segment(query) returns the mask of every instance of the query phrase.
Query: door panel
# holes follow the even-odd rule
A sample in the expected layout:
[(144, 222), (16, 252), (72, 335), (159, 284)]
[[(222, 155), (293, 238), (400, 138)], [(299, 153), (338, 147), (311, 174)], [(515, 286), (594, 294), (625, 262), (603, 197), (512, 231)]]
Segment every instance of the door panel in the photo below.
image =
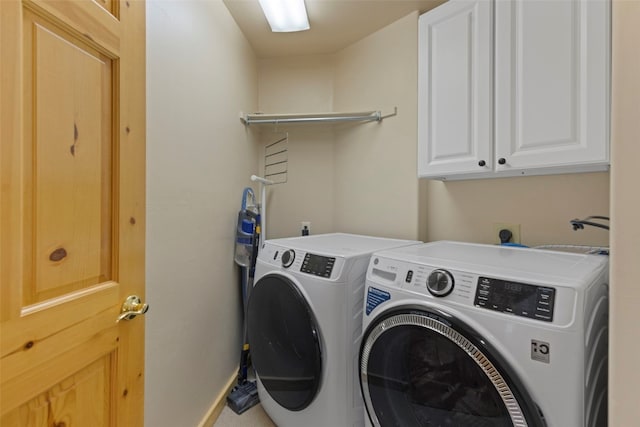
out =
[(124, 299), (132, 293), (144, 297), (145, 96), (144, 83), (144, 3), (140, 1), (32, 1), (0, 0), (0, 87), (1, 147), (0, 275), (1, 285), (0, 384), (0, 421), (3, 426), (45, 425), (138, 426), (143, 424), (144, 344), (144, 318), (116, 323)]
[[(1, 425), (17, 425), (25, 427), (71, 425), (72, 421), (75, 425), (84, 426), (101, 426), (110, 424), (110, 417), (109, 404), (112, 387), (110, 376), (110, 372), (113, 361), (112, 356), (105, 356), (41, 394), (3, 416), (1, 420)], [(69, 414), (75, 414), (73, 419), (69, 418)]]
[(503, 158), (507, 161), (496, 166), (498, 173), (513, 170), (577, 165), (588, 170), (607, 170), (609, 158), (609, 86), (610, 4), (602, 0), (538, 2), (517, 0), (496, 3), (496, 158)]
[(492, 17), (493, 3), (484, 1), (450, 1), (420, 16), (419, 35), (419, 65), (418, 176), (423, 177), (439, 177), (452, 174), (476, 174), (491, 173), (493, 164), (492, 136), (492, 53)]
[(25, 144), (34, 151), (28, 159), (32, 166), (31, 177), (25, 176), (24, 182), (32, 185), (27, 191), (32, 195), (31, 216), (34, 222), (25, 224), (25, 242), (32, 242), (35, 248), (25, 248), (25, 261), (34, 253), (33, 270), (27, 277), (33, 280), (32, 285), (25, 281), (24, 302), (30, 304), (101, 283), (111, 278), (112, 196), (112, 112), (113, 108), (112, 77), (113, 62), (84, 44), (29, 13), (25, 13), (25, 69), (30, 71), (27, 77), (36, 84), (25, 100)]

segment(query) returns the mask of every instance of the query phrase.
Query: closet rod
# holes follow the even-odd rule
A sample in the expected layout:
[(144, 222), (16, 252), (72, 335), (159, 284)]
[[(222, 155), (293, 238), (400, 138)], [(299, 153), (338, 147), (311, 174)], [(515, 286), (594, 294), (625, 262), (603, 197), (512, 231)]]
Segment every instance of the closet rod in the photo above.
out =
[(241, 116), (241, 120), (247, 125), (256, 124), (274, 124), (297, 123), (339, 122), (356, 121), (380, 121), (383, 119), (397, 114), (397, 106), (393, 113), (383, 116), (380, 111), (376, 111), (357, 113), (338, 113), (316, 114), (284, 114), (280, 115), (272, 114), (248, 114)]

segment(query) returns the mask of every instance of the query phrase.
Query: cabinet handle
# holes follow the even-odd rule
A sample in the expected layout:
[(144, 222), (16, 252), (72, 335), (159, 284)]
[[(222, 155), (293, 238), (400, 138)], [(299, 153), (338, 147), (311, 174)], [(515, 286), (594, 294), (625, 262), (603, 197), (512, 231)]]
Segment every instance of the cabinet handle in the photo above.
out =
[(502, 165), (506, 164), (506, 159), (504, 158), (499, 158), (498, 161), (499, 164)]
[(484, 167), (486, 164), (487, 163), (483, 160), (480, 160), (478, 163), (478, 164), (480, 167)]

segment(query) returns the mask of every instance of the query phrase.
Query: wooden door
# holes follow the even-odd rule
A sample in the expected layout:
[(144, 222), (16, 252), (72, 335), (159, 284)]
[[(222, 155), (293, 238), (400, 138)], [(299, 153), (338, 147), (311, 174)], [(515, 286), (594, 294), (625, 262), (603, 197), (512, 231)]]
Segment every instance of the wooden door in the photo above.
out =
[(496, 2), (496, 101), (496, 159), (505, 159), (496, 166), (497, 172), (503, 173), (521, 169), (523, 174), (531, 174), (537, 168), (554, 167), (556, 172), (570, 172), (607, 170), (609, 162), (610, 69), (610, 4), (609, 0), (539, 1), (516, 0)]
[(493, 38), (492, 16), (493, 3), (481, 0), (452, 0), (426, 13), (419, 18), (418, 137), (418, 177), (441, 178), (454, 175), (461, 177), (477, 177), (493, 173), (493, 136), (492, 132), (493, 102), (492, 68)]
[(1, 188), (0, 233), (1, 326), (0, 343), (0, 426), (143, 426), (144, 316), (116, 323), (124, 299), (132, 293), (144, 297), (145, 196), (145, 7), (141, 0), (56, 0), (0, 0), (0, 143)]

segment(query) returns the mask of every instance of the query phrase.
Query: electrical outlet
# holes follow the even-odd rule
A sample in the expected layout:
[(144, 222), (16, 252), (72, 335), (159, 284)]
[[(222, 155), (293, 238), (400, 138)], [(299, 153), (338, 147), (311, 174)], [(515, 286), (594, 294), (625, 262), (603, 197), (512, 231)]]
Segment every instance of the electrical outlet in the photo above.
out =
[(301, 231), (302, 235), (309, 235), (311, 234), (311, 222), (309, 221), (302, 221), (301, 224)]
[(506, 229), (511, 231), (512, 235), (511, 239), (508, 243), (514, 243), (521, 244), (520, 224), (506, 223), (494, 223), (493, 231), (494, 241), (497, 245), (501, 243), (501, 241), (499, 236), (500, 230)]

